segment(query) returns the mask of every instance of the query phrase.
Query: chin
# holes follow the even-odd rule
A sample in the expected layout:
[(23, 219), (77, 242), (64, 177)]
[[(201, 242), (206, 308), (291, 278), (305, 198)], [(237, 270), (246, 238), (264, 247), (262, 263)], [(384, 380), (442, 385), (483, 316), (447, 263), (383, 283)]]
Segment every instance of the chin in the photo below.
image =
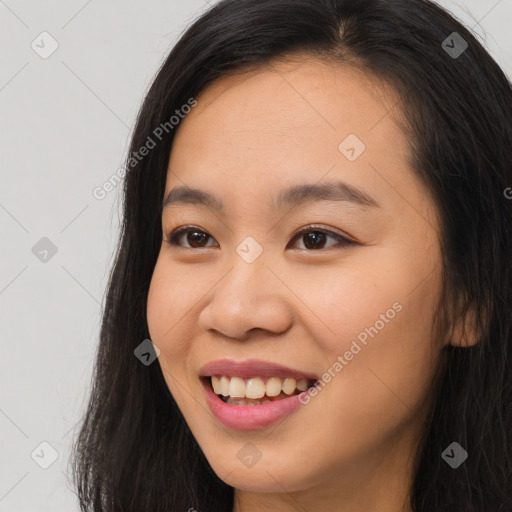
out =
[(234, 488), (249, 492), (262, 493), (282, 493), (285, 488), (288, 492), (293, 491), (301, 490), (305, 487), (298, 485), (296, 481), (285, 478), (281, 474), (268, 473), (264, 471), (256, 471), (254, 467), (252, 470), (248, 470), (241, 472), (237, 470), (224, 479), (224, 482)]
[(211, 465), (217, 476), (227, 484), (234, 488), (250, 492), (282, 493), (284, 488), (288, 491), (297, 491), (306, 489), (308, 486), (308, 479), (306, 474), (289, 473), (292, 469), (297, 470), (296, 465), (292, 465), (292, 468), (276, 468), (276, 464), (273, 464), (271, 460), (263, 461), (263, 458), (251, 467), (245, 467), (236, 457), (235, 461), (231, 460), (226, 460), (221, 463), (217, 461)]

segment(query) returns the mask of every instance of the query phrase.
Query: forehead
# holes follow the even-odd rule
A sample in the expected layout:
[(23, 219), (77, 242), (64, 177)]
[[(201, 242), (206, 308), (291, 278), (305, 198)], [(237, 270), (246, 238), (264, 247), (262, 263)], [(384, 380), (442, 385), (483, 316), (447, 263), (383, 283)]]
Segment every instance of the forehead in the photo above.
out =
[[(375, 115), (389, 115), (392, 108), (397, 111), (398, 98), (393, 89), (383, 81), (352, 66), (337, 64), (309, 57), (276, 60), (251, 70), (221, 77), (205, 88), (198, 97), (198, 104), (181, 124), (178, 133), (183, 127), (202, 118), (204, 123), (216, 120), (216, 126), (228, 127), (233, 122), (240, 124), (243, 116), (248, 124), (254, 124), (255, 129), (260, 126), (260, 121), (266, 122), (267, 131), (282, 131), (285, 124), (288, 128), (298, 128), (306, 124), (313, 125), (322, 124), (334, 131), (346, 128), (348, 124), (352, 130), (362, 132), (369, 129), (368, 123), (380, 121), (380, 117), (374, 119)], [(256, 117), (247, 117), (255, 113)]]
[[(298, 183), (317, 183), (326, 177), (331, 181), (341, 180), (352, 186), (365, 189), (371, 196), (382, 184), (382, 178), (371, 164), (384, 165), (398, 180), (401, 172), (410, 174), (405, 157), (408, 145), (393, 115), (398, 102), (391, 88), (374, 78), (350, 66), (335, 65), (309, 57), (279, 60), (246, 72), (220, 78), (208, 86), (197, 98), (198, 104), (181, 122), (176, 132), (170, 157), (166, 188), (166, 194), (172, 187), (188, 185), (193, 187), (215, 189), (223, 196), (243, 191), (268, 197), (268, 188), (286, 188)], [(359, 141), (364, 149), (356, 160), (350, 161), (340, 147), (346, 139)]]

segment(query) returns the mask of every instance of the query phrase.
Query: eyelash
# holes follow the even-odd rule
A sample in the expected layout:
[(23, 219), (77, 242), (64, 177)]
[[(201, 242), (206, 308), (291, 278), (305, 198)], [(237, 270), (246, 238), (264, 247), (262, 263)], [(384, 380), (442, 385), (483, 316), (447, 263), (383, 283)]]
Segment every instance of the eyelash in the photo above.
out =
[[(357, 245), (357, 242), (349, 239), (335, 232), (318, 227), (314, 225), (310, 225), (296, 232), (292, 236), (292, 241), (306, 233), (313, 232), (317, 232), (322, 233), (337, 240), (338, 244), (330, 247), (319, 249), (300, 249), (310, 252), (316, 252), (330, 249), (341, 246), (342, 247)], [(165, 234), (165, 241), (172, 246), (181, 247), (185, 249), (205, 249), (210, 247), (195, 248), (191, 247), (184, 247), (177, 242), (182, 235), (188, 232), (196, 232), (205, 234), (212, 238), (208, 233), (194, 226), (184, 226)]]

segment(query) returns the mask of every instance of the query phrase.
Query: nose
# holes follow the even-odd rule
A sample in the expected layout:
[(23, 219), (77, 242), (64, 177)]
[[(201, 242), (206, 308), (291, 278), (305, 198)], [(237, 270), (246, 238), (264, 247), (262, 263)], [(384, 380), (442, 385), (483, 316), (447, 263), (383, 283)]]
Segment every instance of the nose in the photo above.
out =
[(244, 340), (250, 336), (250, 331), (261, 329), (274, 334), (284, 333), (290, 328), (293, 320), (291, 294), (290, 289), (276, 276), (277, 272), (266, 265), (262, 256), (250, 264), (245, 261), (237, 255), (232, 262), (232, 266), (211, 291), (211, 298), (201, 312), (199, 316), (199, 328), (216, 331), (226, 337)]

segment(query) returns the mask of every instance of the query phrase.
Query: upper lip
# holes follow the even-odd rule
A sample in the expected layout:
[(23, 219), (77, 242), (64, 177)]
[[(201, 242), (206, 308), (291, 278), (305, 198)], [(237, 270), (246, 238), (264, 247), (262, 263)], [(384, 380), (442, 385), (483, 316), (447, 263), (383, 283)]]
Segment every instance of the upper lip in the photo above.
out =
[(223, 375), (231, 377), (249, 378), (254, 377), (263, 377), (268, 378), (273, 377), (302, 379), (317, 380), (317, 377), (312, 373), (286, 367), (282, 365), (266, 361), (252, 359), (243, 361), (238, 361), (227, 359), (222, 359), (207, 363), (201, 369), (199, 373), (201, 377), (209, 377), (213, 375)]

